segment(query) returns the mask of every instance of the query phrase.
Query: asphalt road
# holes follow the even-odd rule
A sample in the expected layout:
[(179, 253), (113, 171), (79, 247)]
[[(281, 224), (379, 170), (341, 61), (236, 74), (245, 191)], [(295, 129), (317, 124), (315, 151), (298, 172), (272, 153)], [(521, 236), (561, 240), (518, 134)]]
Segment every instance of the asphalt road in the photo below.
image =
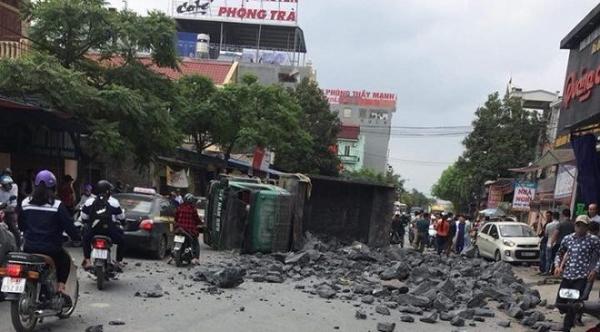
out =
[[(102, 292), (96, 290), (94, 281), (85, 273), (80, 274), (80, 301), (74, 315), (68, 320), (47, 319), (38, 327), (37, 331), (84, 331), (88, 326), (103, 325), (105, 331), (133, 332), (192, 331), (213, 331), (217, 332), (244, 331), (276, 332), (333, 331), (376, 331), (377, 322), (397, 322), (396, 331), (451, 331), (455, 329), (446, 322), (427, 324), (419, 322), (411, 324), (400, 322), (401, 313), (392, 309), (392, 316), (382, 316), (374, 312), (374, 306), (335, 300), (328, 301), (294, 290), (294, 283), (272, 284), (246, 282), (236, 289), (224, 290), (223, 294), (211, 295), (201, 290), (206, 284), (192, 281), (188, 277), (191, 273), (190, 268), (179, 268), (159, 262), (138, 257), (127, 259), (128, 265), (119, 280), (111, 281)], [(503, 313), (498, 313), (497, 317), (475, 326), (457, 329), (461, 331), (525, 331), (514, 323), (510, 330), (496, 326), (497, 321), (507, 319)], [(134, 297), (135, 292), (159, 283), (168, 294), (160, 298)], [(8, 303), (0, 303), (0, 332), (13, 331), (10, 320)], [(212, 251), (206, 247), (202, 247), (201, 262), (216, 261), (233, 253)], [(532, 269), (518, 267), (517, 274), (528, 277), (527, 281), (535, 282)], [(556, 286), (542, 286), (542, 295), (552, 301)], [(354, 319), (357, 306), (361, 306), (369, 315), (367, 320)], [(81, 249), (69, 249), (77, 263), (81, 261)], [(120, 320), (126, 323), (120, 326), (109, 326), (109, 321)]]

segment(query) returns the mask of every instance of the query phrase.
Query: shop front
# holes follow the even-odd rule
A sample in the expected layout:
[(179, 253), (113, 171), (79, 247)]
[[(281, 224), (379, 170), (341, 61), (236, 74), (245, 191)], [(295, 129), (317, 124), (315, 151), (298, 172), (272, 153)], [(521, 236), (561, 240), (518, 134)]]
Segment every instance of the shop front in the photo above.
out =
[[(572, 148), (575, 158), (575, 162), (562, 164), (557, 173), (557, 187), (555, 191), (555, 196), (566, 198), (573, 196), (571, 207), (579, 214), (585, 213), (585, 207), (592, 203), (600, 203), (600, 158), (598, 154), (598, 137), (600, 133), (600, 5), (598, 5), (561, 40), (561, 49), (569, 49), (569, 56), (557, 129), (558, 133), (554, 148)], [(568, 192), (570, 183), (569, 178), (575, 175), (576, 181), (574, 195)]]

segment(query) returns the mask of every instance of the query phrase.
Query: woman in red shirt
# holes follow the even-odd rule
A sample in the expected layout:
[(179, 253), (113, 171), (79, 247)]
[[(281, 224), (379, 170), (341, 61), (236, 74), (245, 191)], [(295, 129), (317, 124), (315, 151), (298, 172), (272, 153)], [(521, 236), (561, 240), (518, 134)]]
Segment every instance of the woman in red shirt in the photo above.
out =
[(184, 202), (177, 208), (175, 216), (176, 228), (180, 228), (182, 229), (193, 237), (192, 248), (194, 257), (192, 260), (192, 264), (199, 265), (199, 253), (200, 249), (198, 240), (199, 232), (198, 228), (202, 223), (195, 206), (195, 198), (190, 192), (184, 196)]

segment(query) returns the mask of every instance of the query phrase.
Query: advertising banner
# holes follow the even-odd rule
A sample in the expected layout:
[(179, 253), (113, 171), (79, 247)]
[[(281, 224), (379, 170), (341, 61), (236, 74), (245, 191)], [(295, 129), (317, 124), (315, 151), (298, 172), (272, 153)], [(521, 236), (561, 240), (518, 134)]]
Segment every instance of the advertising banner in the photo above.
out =
[(189, 182), (188, 178), (189, 174), (189, 170), (183, 169), (179, 171), (175, 171), (168, 166), (166, 168), (166, 181), (168, 186), (176, 188), (189, 188)]
[(497, 208), (502, 200), (503, 199), (504, 191), (503, 186), (499, 186), (491, 185), (489, 188), (487, 207), (488, 208)]
[(554, 198), (557, 199), (566, 198), (572, 196), (574, 189), (576, 173), (576, 167), (573, 165), (560, 165), (559, 167), (554, 193)]
[(179, 18), (240, 23), (265, 24), (277, 25), (296, 26), (297, 22), (298, 0), (172, 0), (172, 13), (174, 17)]
[(531, 200), (535, 197), (536, 187), (535, 183), (527, 182), (517, 182), (515, 185), (513, 202), (512, 206), (513, 210), (526, 211), (530, 210), (530, 204)]
[(183, 57), (191, 57), (191, 58), (195, 57), (196, 53), (197, 38), (198, 34), (194, 33), (182, 32), (177, 32), (177, 55)]
[(355, 91), (336, 89), (326, 89), (322, 91), (328, 99), (330, 105), (355, 105), (368, 107), (391, 108), (396, 108), (396, 94), (383, 92), (372, 92), (363, 90), (361, 91)]

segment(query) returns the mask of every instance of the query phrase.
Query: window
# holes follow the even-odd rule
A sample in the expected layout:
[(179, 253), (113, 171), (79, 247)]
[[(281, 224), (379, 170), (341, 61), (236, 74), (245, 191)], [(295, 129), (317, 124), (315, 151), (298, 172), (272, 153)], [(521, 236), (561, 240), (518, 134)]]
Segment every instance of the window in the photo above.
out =
[(513, 225), (503, 225), (499, 226), (501, 235), (504, 237), (535, 237), (535, 235), (532, 229), (527, 225), (515, 224)]
[(498, 231), (496, 226), (494, 225), (492, 225), (489, 232), (489, 235), (494, 238), (498, 238), (499, 237), (498, 235)]
[(362, 120), (363, 119), (367, 118), (367, 109), (365, 109), (361, 108), (360, 110), (359, 108), (359, 116)]
[(352, 109), (348, 108), (347, 108), (345, 109), (344, 110), (344, 118), (348, 118), (352, 117)]
[(345, 146), (344, 150), (344, 154), (345, 156), (349, 156), (350, 154), (350, 146), (346, 145), (348, 146)]
[(491, 225), (485, 225), (482, 230), (481, 232), (484, 234), (488, 234), (490, 226)]

